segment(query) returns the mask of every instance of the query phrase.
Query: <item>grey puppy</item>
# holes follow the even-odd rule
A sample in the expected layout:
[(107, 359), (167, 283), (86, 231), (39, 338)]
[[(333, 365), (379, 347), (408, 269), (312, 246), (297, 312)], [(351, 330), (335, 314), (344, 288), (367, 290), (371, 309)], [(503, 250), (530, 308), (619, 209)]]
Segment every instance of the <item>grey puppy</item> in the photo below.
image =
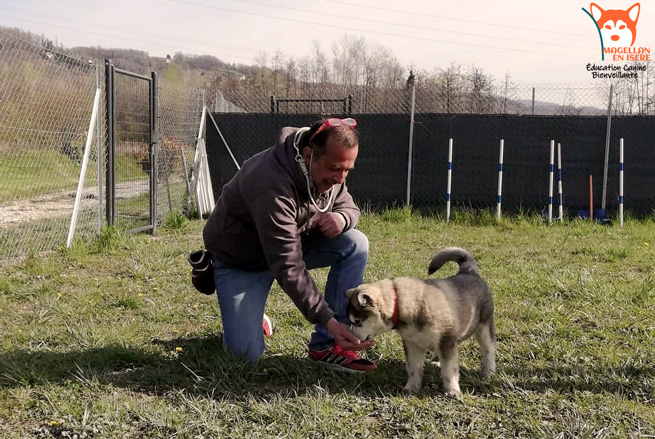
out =
[(362, 285), (346, 291), (349, 300), (348, 313), (354, 334), (364, 341), (392, 329), (398, 330), (403, 342), (408, 380), (403, 390), (411, 394), (418, 392), (421, 386), (424, 364), (428, 351), (439, 357), (445, 395), (456, 396), (460, 395), (459, 378), (459, 359), (458, 344), (475, 334), (482, 352), (482, 372), (486, 377), (495, 371), (496, 339), (493, 312), (493, 301), (490, 289), (481, 277), (475, 260), (467, 251), (456, 247), (447, 247), (438, 252), (432, 259), (428, 269), (429, 276), (451, 260), (459, 264), (458, 274), (446, 278), (424, 279), (409, 277), (392, 278)]

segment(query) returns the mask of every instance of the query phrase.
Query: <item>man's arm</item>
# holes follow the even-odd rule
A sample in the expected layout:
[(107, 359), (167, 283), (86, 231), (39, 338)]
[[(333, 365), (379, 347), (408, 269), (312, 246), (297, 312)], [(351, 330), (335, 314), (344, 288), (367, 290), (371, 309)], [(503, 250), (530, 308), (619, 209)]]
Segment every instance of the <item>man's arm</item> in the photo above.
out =
[(325, 326), (335, 313), (326, 302), (308, 271), (302, 258), (302, 247), (299, 231), (295, 220), (297, 210), (296, 201), (288, 197), (267, 193), (259, 195), (250, 201), (252, 215), (262, 248), (266, 258), (268, 267), (276, 281), (308, 320), (312, 323), (317, 323)]
[(362, 342), (351, 332), (348, 326), (339, 322), (334, 318), (335, 313), (329, 306), (320, 292), (308, 271), (302, 258), (302, 246), (295, 218), (296, 206), (294, 201), (288, 198), (264, 194), (253, 200), (252, 209), (254, 220), (267, 261), (270, 270), (281, 287), (289, 296), (302, 313), (310, 322), (322, 325), (334, 336), (335, 344), (347, 350), (362, 350), (371, 346), (373, 341)]
[(353, 229), (357, 226), (360, 216), (360, 210), (355, 204), (351, 195), (348, 191), (346, 184), (344, 182), (339, 189), (334, 201), (332, 209), (332, 212), (336, 213), (343, 217), (345, 224), (340, 233)]

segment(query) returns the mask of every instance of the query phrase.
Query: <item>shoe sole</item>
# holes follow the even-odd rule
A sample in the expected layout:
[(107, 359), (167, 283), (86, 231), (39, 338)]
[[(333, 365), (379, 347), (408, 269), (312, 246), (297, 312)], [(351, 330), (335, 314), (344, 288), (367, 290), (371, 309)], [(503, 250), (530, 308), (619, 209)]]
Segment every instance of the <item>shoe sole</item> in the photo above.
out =
[(263, 318), (267, 323), (270, 331), (270, 334), (267, 334), (264, 332), (265, 337), (270, 338), (273, 334), (273, 324), (271, 319), (265, 314), (264, 313)]
[(332, 363), (323, 362), (319, 360), (312, 359), (310, 358), (311, 361), (320, 365), (326, 367), (335, 371), (342, 372), (358, 374), (367, 372), (368, 371), (348, 368), (338, 364)]

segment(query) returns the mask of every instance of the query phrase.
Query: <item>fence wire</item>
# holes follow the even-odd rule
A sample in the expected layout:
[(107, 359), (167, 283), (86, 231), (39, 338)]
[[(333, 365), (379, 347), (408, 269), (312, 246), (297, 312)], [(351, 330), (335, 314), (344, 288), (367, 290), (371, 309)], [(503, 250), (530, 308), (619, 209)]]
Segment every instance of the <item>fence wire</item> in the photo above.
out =
[[(480, 89), (455, 87), (418, 82), (416, 86), (414, 112), (419, 113), (537, 115), (589, 116), (607, 114), (609, 100), (609, 83), (585, 84), (519, 84), (509, 83)], [(246, 112), (255, 113), (304, 114), (328, 115), (348, 113), (359, 114), (409, 114), (411, 110), (411, 86), (385, 89), (359, 86), (341, 87), (313, 84), (302, 93), (276, 95), (261, 89), (251, 89), (245, 84), (217, 91), (209, 96), (213, 111), (227, 113)], [(614, 94), (613, 111), (616, 115), (639, 114), (652, 114), (652, 105), (637, 101), (626, 91), (626, 87), (617, 87)]]
[[(414, 111), (414, 157), (424, 157), (414, 164), (411, 179), (412, 201), (433, 204), (444, 201), (440, 191), (421, 189), (421, 182), (433, 182), (435, 169), (442, 169), (448, 137), (459, 132), (457, 143), (458, 166), (465, 160), (464, 139), (474, 145), (487, 144), (490, 151), (485, 163), (471, 155), (470, 166), (480, 168), (479, 180), (489, 187), (492, 176), (484, 177), (493, 168), (499, 137), (508, 130), (515, 136), (523, 135), (507, 126), (507, 116), (557, 117), (547, 122), (548, 132), (525, 132), (525, 137), (536, 138), (539, 145), (561, 140), (566, 155), (578, 150), (584, 160), (588, 153), (576, 145), (592, 143), (604, 146), (607, 113), (611, 98), (611, 116), (617, 116), (612, 133), (612, 145), (617, 135), (639, 141), (655, 113), (654, 63), (649, 63), (638, 79), (617, 81), (612, 84), (604, 79), (582, 84), (529, 84), (513, 82), (509, 76), (500, 81), (475, 71), (449, 69), (433, 74), (422, 72), (405, 79), (394, 73), (393, 78), (343, 80), (341, 84), (327, 76), (304, 81), (279, 75), (236, 75), (204, 83), (177, 75), (160, 74), (159, 86), (159, 140), (157, 202), (158, 224), (163, 223), (171, 212), (191, 215), (195, 207), (189, 190), (197, 136), (203, 105), (220, 116), (216, 118), (220, 128), (232, 123), (234, 131), (225, 130), (216, 150), (207, 150), (218, 158), (227, 141), (238, 163), (271, 144), (279, 127), (285, 124), (306, 125), (323, 116), (352, 114), (361, 119), (360, 133), (363, 144), (380, 136), (389, 146), (363, 151), (358, 168), (366, 168), (365, 160), (388, 163), (388, 169), (377, 169), (368, 176), (376, 188), (397, 188), (391, 193), (377, 194), (373, 188), (368, 198), (372, 204), (381, 196), (404, 201), (406, 193), (410, 113)], [(24, 33), (0, 30), (0, 257), (14, 256), (58, 248), (67, 238), (97, 80), (103, 77), (103, 60), (82, 60)], [(75, 236), (83, 238), (95, 235), (105, 222), (104, 189), (106, 127), (100, 127), (101, 138), (93, 141)], [(123, 156), (127, 181), (144, 180), (148, 174), (139, 158), (147, 147), (146, 128), (138, 125), (138, 113), (146, 112), (127, 102), (117, 120), (124, 135), (118, 149)], [(235, 169), (231, 158), (226, 155), (213, 166), (224, 167), (213, 187), (216, 192)], [(508, 161), (516, 157), (512, 151), (527, 151), (529, 146), (509, 140), (507, 144)], [(120, 202), (141, 211), (146, 207), (130, 197)], [(506, 194), (509, 201), (523, 202), (521, 191)], [(644, 153), (635, 165), (648, 166), (651, 157)], [(467, 116), (485, 116), (484, 122), (468, 124)], [(527, 165), (521, 168), (521, 175), (538, 172)], [(100, 105), (99, 124), (104, 125), (104, 105)], [(639, 187), (647, 188), (651, 181), (645, 176)], [(138, 93), (128, 84), (127, 98)], [(545, 125), (537, 120), (529, 131)], [(512, 168), (508, 164), (507, 181), (512, 179)], [(155, 69), (167, 70), (165, 60)], [(542, 181), (534, 183), (542, 193)], [(134, 73), (149, 75), (149, 70)]]
[[(68, 236), (96, 87), (100, 84), (103, 94), (97, 118), (100, 138), (94, 137), (85, 178), (75, 234), (76, 239), (86, 239), (96, 235), (105, 223), (105, 207), (106, 141), (104, 83), (104, 60), (83, 60), (54, 49), (50, 43), (32, 40), (27, 36), (0, 30), (0, 258), (14, 257), (42, 251), (54, 250), (65, 243)], [(187, 189), (191, 173), (203, 101), (203, 92), (197, 87), (163, 79), (159, 83), (160, 143), (158, 186), (158, 224), (163, 223), (171, 211), (191, 215), (194, 206)], [(117, 208), (118, 219), (127, 221), (127, 227), (141, 224), (129, 224), (131, 216), (147, 216), (147, 170), (141, 160), (148, 145), (147, 108), (142, 108), (147, 99), (142, 88), (128, 78), (122, 78), (116, 115), (118, 127)], [(146, 195), (135, 188), (145, 187)]]
[(163, 79), (160, 83), (160, 143), (158, 188), (157, 197), (159, 222), (164, 221), (169, 212), (179, 212), (189, 216), (193, 213), (194, 204), (190, 194), (190, 184), (197, 138), (202, 113), (204, 94), (201, 89), (178, 85)]
[(595, 79), (586, 83), (542, 83), (536, 84), (515, 82), (509, 75), (499, 79), (485, 74), (481, 69), (452, 67), (432, 73), (427, 72), (411, 73), (405, 80), (398, 71), (390, 77), (372, 74), (358, 77), (330, 75), (309, 81), (291, 77), (280, 71), (269, 72), (263, 67), (258, 75), (235, 77), (213, 82), (210, 97), (218, 96), (221, 103), (213, 109), (218, 112), (235, 112), (301, 114), (341, 114), (342, 106), (336, 101), (346, 99), (350, 102), (349, 111), (355, 114), (406, 114), (410, 112), (412, 86), (416, 85), (415, 108), (416, 113), (540, 115), (587, 116), (605, 114), (608, 108), (610, 84), (614, 84), (612, 110), (614, 115), (655, 115), (654, 62), (642, 62), (630, 67), (640, 68), (637, 78), (616, 80), (608, 79)]
[[(92, 109), (98, 73), (95, 65), (52, 49), (46, 45), (41, 46), (0, 30), (0, 255), (11, 256), (53, 249), (67, 238)], [(98, 150), (94, 147), (86, 175), (84, 196), (78, 218), (77, 236), (88, 236), (98, 232), (100, 204), (98, 176), (104, 169), (98, 165)]]

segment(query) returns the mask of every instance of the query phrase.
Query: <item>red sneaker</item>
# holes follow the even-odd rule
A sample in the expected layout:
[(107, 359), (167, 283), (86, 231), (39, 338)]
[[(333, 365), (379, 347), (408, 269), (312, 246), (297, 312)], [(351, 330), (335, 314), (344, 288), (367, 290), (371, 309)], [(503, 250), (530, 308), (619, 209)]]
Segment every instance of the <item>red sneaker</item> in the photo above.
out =
[(263, 316), (263, 322), (262, 324), (263, 332), (266, 337), (271, 337), (273, 333), (273, 324), (271, 319), (265, 314)]
[(308, 354), (309, 358), (320, 363), (323, 363), (337, 370), (351, 372), (364, 372), (377, 369), (377, 366), (372, 362), (368, 360), (360, 358), (358, 354), (354, 351), (343, 350), (338, 345), (324, 350), (309, 350)]

